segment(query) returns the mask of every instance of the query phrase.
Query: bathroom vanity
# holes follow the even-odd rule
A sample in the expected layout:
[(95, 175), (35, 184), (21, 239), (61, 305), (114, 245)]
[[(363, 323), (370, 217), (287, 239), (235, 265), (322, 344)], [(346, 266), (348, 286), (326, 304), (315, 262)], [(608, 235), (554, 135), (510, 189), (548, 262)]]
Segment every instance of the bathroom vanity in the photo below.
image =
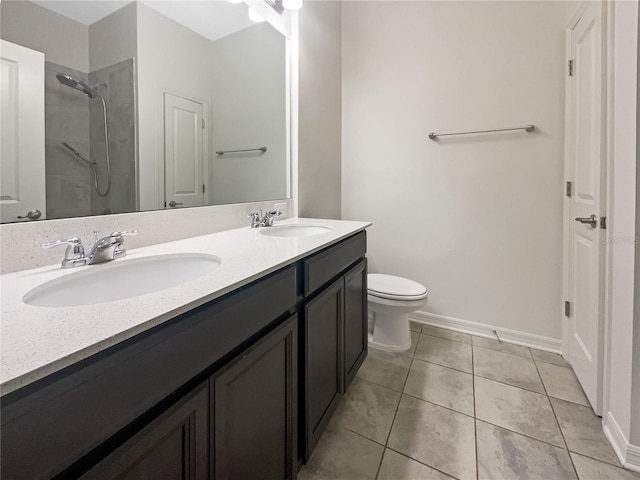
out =
[[(300, 464), (308, 459), (345, 390), (367, 355), (366, 222), (321, 221), (332, 229), (322, 235), (294, 238), (269, 238), (256, 229), (239, 229), (131, 251), (129, 257), (180, 251), (213, 253), (221, 258), (221, 268), (195, 281), (135, 299), (62, 309), (25, 306), (19, 298), (6, 303), (36, 281), (69, 274), (48, 267), (3, 276), (3, 347), (13, 341), (23, 343), (3, 352), (2, 441), (2, 477), (9, 479), (71, 478), (97, 479), (126, 478), (214, 479), (295, 478)], [(76, 328), (47, 339), (47, 332), (72, 326), (75, 318)], [(68, 341), (64, 348), (55, 348), (65, 335)], [(114, 320), (114, 331), (100, 324)], [(19, 339), (31, 329), (32, 339)]]

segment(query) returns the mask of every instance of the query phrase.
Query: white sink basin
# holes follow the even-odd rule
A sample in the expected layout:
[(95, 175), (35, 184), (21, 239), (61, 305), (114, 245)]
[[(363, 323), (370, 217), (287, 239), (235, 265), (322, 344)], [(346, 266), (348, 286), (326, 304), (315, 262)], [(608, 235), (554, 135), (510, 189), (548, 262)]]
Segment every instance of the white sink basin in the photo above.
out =
[(221, 264), (221, 259), (213, 255), (197, 254), (171, 254), (152, 256), (136, 259), (118, 260), (100, 265), (91, 266), (80, 272), (47, 282), (29, 291), (22, 300), (28, 305), (47, 307), (66, 307), (96, 304), (120, 300), (147, 294), (170, 288), (190, 281), (216, 270)]
[(331, 228), (325, 226), (313, 225), (306, 225), (297, 224), (293, 225), (285, 225), (269, 227), (264, 228), (260, 231), (262, 235), (274, 237), (300, 237), (318, 235), (329, 232)]

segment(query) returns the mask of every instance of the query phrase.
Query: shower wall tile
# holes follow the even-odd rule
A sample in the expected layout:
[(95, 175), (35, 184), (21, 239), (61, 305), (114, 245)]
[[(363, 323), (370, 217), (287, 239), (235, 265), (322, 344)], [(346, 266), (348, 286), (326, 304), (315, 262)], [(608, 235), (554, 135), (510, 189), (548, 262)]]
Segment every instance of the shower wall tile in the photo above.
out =
[(59, 106), (60, 112), (59, 118), (61, 122), (62, 136), (62, 140), (63, 140), (73, 145), (73, 143), (86, 143), (89, 138), (89, 110), (72, 107), (67, 107)]
[(68, 74), (81, 81), (88, 82), (88, 74), (50, 62), (45, 62), (45, 159), (47, 211), (47, 218), (63, 218), (68, 215), (81, 216), (90, 214), (91, 210), (91, 175), (90, 168), (85, 165), (70, 152), (63, 148), (61, 144), (65, 140), (86, 157), (90, 158), (89, 117), (89, 98), (81, 92), (60, 84), (55, 75), (59, 73)]
[[(90, 167), (83, 162), (63, 147), (59, 141), (51, 140), (47, 140), (45, 144), (45, 152), (46, 160), (45, 167), (46, 175), (68, 175), (78, 177), (86, 177), (87, 183), (90, 175)], [(72, 146), (87, 158), (89, 155), (89, 143), (79, 143)]]
[[(135, 211), (136, 197), (135, 166), (136, 162), (135, 139), (135, 124), (134, 71), (133, 59), (129, 59), (90, 73), (89, 78), (92, 84), (106, 83), (105, 87), (100, 87), (101, 94), (105, 100), (108, 116), (109, 149), (112, 179), (110, 193), (105, 197), (100, 196), (92, 188), (92, 211), (94, 215), (109, 213), (126, 213)], [(90, 129), (91, 151), (100, 168), (98, 176), (101, 190), (105, 190), (107, 185), (105, 139), (104, 134), (104, 120), (101, 102), (92, 102), (90, 109)]]
[(131, 135), (132, 120), (134, 119), (134, 105), (130, 103), (116, 105), (111, 107), (110, 113), (109, 130), (109, 135), (111, 140), (120, 140), (133, 138)]
[(116, 65), (117, 69), (109, 73), (110, 96), (109, 100), (111, 105), (119, 105), (131, 103), (134, 96), (133, 71), (133, 65), (131, 59)]
[(59, 210), (63, 209), (68, 210), (75, 209), (89, 214), (91, 210), (90, 186), (86, 176), (52, 175), (47, 175), (47, 217), (49, 214), (49, 209), (54, 210)]
[(60, 106), (56, 104), (45, 104), (45, 140), (56, 140), (59, 144), (62, 140), (62, 123), (60, 120)]

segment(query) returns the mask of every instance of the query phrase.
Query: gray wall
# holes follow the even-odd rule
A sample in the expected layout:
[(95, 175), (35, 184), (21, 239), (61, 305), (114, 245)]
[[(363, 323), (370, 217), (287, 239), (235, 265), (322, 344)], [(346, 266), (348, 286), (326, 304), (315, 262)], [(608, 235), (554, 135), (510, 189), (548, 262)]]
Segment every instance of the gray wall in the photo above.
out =
[(88, 49), (88, 27), (28, 1), (2, 0), (0, 7), (2, 11), (0, 30), (2, 39), (30, 48), (37, 51), (46, 53), (46, 61), (62, 65), (84, 72), (89, 72)]
[(327, 218), (337, 219), (341, 218), (341, 193), (342, 65), (342, 11), (341, 2), (331, 1), (314, 1), (305, 3), (299, 14), (299, 140), (298, 163), (299, 216), (304, 217)]
[(124, 60), (136, 57), (137, 51), (137, 23), (136, 6), (133, 2), (89, 26), (89, 71), (94, 72), (103, 68), (112, 66)]
[[(210, 170), (211, 204), (222, 204), (283, 198), (287, 196), (286, 125), (286, 50), (285, 37), (266, 22), (255, 25), (219, 39), (211, 43), (211, 82), (213, 103), (211, 107), (212, 129), (212, 142)], [(255, 148), (264, 146), (268, 149), (263, 155), (255, 152), (217, 156), (214, 151)]]

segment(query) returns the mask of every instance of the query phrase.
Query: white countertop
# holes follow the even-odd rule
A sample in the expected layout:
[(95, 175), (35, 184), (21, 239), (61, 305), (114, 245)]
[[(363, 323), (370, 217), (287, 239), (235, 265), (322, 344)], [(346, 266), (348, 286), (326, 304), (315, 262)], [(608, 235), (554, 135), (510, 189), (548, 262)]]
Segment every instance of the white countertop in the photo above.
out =
[(362, 222), (296, 218), (275, 223), (281, 225), (296, 223), (327, 226), (332, 230), (320, 235), (286, 238), (265, 236), (260, 234), (261, 229), (241, 228), (127, 251), (127, 257), (115, 261), (120, 262), (154, 255), (176, 253), (197, 253), (214, 255), (223, 259), (220, 267), (208, 274), (175, 287), (149, 294), (117, 301), (84, 306), (57, 308), (30, 306), (21, 301), (25, 294), (42, 283), (88, 269), (100, 268), (100, 265), (61, 269), (59, 264), (0, 276), (2, 314), (0, 327), (1, 339), (0, 390), (4, 395), (134, 336), (167, 320), (223, 295), (368, 227), (370, 222)]

